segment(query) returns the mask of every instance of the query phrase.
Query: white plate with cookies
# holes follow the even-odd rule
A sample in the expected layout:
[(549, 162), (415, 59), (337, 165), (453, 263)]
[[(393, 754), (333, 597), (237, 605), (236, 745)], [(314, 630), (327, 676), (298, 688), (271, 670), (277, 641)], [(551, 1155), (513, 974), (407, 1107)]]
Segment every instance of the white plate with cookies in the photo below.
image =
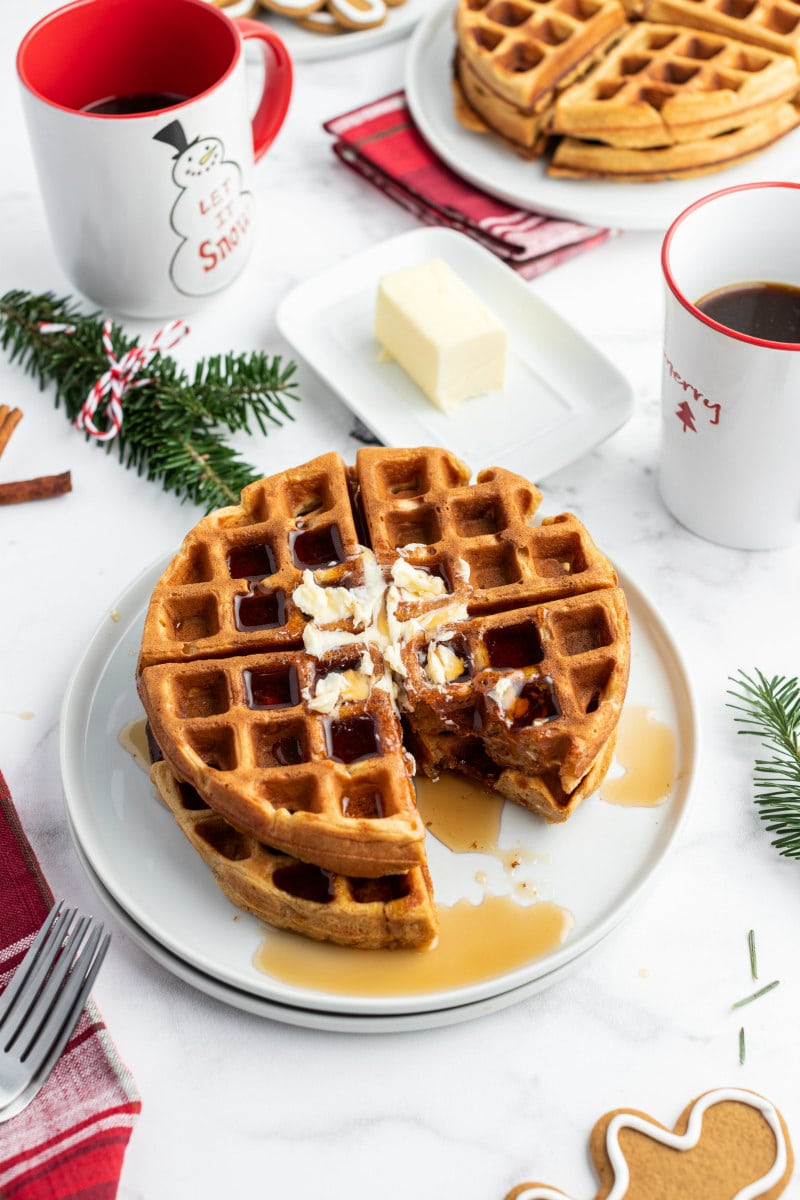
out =
[(429, 10), (428, 0), (227, 0), (213, 0), (232, 18), (245, 17), (261, 20), (270, 25), (282, 39), (295, 62), (316, 61), (357, 53), (399, 38), (406, 36)]

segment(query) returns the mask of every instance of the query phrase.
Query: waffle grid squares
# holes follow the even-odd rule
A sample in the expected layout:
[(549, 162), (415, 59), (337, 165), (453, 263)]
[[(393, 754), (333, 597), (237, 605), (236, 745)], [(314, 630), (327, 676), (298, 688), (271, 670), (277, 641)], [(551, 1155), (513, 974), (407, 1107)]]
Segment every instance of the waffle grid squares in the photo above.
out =
[(460, 0), (456, 18), (461, 57), (484, 85), (521, 112), (530, 114), (538, 110), (585, 56), (601, 45), (624, 23), (624, 10), (616, 0)]
[(727, 132), (752, 120), (755, 112), (768, 113), (794, 95), (799, 82), (797, 71), (789, 59), (762, 48), (743, 45), (721, 36), (663, 25), (645, 23), (633, 26), (603, 64), (558, 99), (552, 126), (556, 132), (583, 138), (592, 138), (613, 146), (635, 148), (667, 146)]
[(644, 13), (648, 20), (672, 23), (723, 35), (788, 55), (797, 59), (800, 55), (800, 5), (794, 0), (645, 0)]

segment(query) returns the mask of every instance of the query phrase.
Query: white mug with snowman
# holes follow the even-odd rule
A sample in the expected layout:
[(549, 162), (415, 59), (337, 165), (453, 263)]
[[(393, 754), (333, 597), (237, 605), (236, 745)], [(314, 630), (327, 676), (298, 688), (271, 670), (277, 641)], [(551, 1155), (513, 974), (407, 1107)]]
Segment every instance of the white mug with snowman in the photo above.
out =
[[(186, 315), (226, 287), (243, 270), (256, 234), (252, 168), (279, 131), (288, 108), (292, 82), (291, 62), (281, 40), (267, 26), (245, 20), (234, 22), (205, 0), (79, 0), (41, 20), (22, 40), (17, 59), (26, 116), (51, 235), (63, 269), (75, 287), (106, 312), (156, 319)], [(265, 66), (263, 91), (252, 117), (246, 82), (243, 43), (248, 39), (262, 50)]]

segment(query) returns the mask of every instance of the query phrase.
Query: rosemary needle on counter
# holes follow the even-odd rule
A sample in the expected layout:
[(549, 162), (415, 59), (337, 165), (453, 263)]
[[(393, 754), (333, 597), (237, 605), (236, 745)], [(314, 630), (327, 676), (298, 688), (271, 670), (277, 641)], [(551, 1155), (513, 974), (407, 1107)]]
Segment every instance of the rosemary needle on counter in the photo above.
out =
[(765, 995), (779, 985), (780, 980), (774, 980), (754, 993), (732, 1004), (732, 1009), (737, 1009), (746, 1005)]
[(751, 929), (748, 934), (748, 943), (750, 963), (751, 975), (753, 980), (757, 980), (758, 977), (754, 930)]

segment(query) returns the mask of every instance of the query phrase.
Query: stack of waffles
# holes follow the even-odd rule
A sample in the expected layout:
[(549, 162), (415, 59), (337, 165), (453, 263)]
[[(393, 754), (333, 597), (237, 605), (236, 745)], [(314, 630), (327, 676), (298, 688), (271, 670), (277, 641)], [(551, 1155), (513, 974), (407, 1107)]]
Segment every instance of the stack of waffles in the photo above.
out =
[(534, 485), (503, 469), (484, 470), (472, 484), (468, 468), (444, 449), (361, 449), (353, 469), (332, 453), (246, 487), (239, 505), (211, 513), (191, 531), (154, 590), (145, 620), (137, 680), (156, 751), (152, 779), (178, 824), (231, 900), (273, 925), (360, 948), (424, 946), (436, 938), (437, 920), (412, 776), (417, 767), (434, 779), (442, 769), (460, 771), (552, 821), (563, 821), (596, 786), (609, 766), (628, 677), (629, 629), (625, 600), (613, 568), (575, 517), (567, 514), (532, 523), (541, 497)]
[(759, 0), (625, 0), (625, 9), (619, 0), (458, 0), (456, 15), (457, 50), (455, 64), (459, 118), (471, 128), (489, 129), (525, 157), (535, 158), (552, 149), (547, 171), (558, 176), (650, 181), (706, 174), (750, 157), (794, 128), (800, 119), (794, 103), (800, 86), (800, 8), (786, 0), (767, 5)]

